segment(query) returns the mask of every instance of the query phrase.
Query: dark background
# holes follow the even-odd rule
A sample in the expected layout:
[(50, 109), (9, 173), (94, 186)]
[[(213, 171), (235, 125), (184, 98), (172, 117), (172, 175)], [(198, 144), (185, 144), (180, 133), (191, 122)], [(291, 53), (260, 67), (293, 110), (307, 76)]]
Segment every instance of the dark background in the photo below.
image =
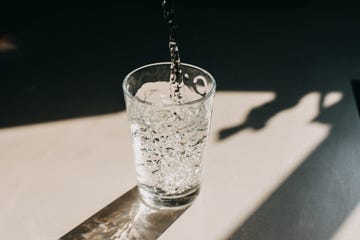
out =
[[(0, 127), (5, 127), (31, 123), (119, 111), (124, 109), (121, 82), (126, 73), (141, 65), (154, 62), (168, 61), (167, 30), (162, 15), (160, 1), (108, 1), (104, 2), (24, 1), (0, 1), (0, 33), (3, 39), (10, 41), (16, 45), (16, 50), (0, 51)], [(357, 5), (341, 2), (267, 0), (253, 1), (187, 1), (177, 1), (177, 18), (179, 25), (178, 38), (183, 62), (193, 63), (205, 68), (214, 74), (218, 81), (218, 90), (276, 90), (278, 83), (282, 86), (297, 88), (297, 95), (289, 105), (293, 104), (304, 92), (316, 89), (322, 91), (327, 91), (339, 88), (336, 82), (325, 79), (313, 81), (317, 77), (313, 70), (314, 66), (318, 68), (335, 68), (334, 64), (338, 64), (347, 69), (348, 78), (359, 76), (359, 68), (353, 58), (358, 56), (360, 35), (358, 30), (360, 21)], [(312, 82), (313, 86), (309, 86), (306, 82)]]
[[(336, 105), (326, 108), (319, 104), (319, 114), (312, 121), (330, 124), (332, 128), (329, 136), (279, 188), (231, 235), (233, 239), (329, 239), (336, 231), (360, 200), (359, 120), (356, 110), (352, 86), (359, 91), (360, 68), (360, 9), (357, 3), (346, 1), (284, 1), (177, 1), (178, 39), (182, 61), (203, 67), (213, 74), (217, 80), (218, 90), (271, 91), (276, 93), (276, 100), (251, 110), (246, 122), (219, 130), (219, 141), (246, 128), (261, 130), (272, 116), (295, 105), (307, 93), (317, 91), (324, 98), (327, 93), (337, 91), (343, 93), (343, 99)], [(104, 2), (0, 1), (0, 42), (10, 41), (16, 45), (16, 50), (0, 50), (0, 128), (77, 117), (123, 111), (124, 103), (121, 86), (122, 79), (128, 72), (141, 65), (168, 60), (168, 36), (159, 1), (108, 1)]]

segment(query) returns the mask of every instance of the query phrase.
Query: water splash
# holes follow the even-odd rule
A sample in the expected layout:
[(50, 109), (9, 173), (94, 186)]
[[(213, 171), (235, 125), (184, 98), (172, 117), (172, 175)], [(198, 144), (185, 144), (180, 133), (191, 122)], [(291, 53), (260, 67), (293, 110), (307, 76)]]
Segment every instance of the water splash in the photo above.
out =
[(169, 30), (169, 45), (171, 65), (170, 68), (170, 97), (174, 102), (178, 103), (182, 103), (184, 95), (183, 90), (184, 83), (183, 82), (183, 73), (181, 68), (181, 64), (178, 45), (176, 41), (176, 31), (178, 27), (175, 20), (175, 2), (171, 0), (171, 4), (168, 0), (163, 0), (162, 3), (164, 17)]

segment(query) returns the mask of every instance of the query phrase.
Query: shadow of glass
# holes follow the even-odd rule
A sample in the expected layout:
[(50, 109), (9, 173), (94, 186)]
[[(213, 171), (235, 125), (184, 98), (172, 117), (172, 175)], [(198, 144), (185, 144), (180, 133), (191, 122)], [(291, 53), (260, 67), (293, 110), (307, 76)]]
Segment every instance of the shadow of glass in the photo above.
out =
[(178, 209), (155, 209), (146, 205), (141, 201), (137, 187), (135, 187), (108, 205), (85, 221), (59, 239), (62, 240), (66, 240), (95, 239), (99, 240), (118, 239), (156, 239), (190, 206)]

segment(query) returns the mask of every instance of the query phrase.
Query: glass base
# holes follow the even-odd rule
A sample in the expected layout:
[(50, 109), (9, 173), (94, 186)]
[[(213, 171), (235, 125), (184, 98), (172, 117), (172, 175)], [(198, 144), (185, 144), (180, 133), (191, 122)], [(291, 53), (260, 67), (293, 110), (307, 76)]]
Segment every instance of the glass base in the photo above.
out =
[(186, 207), (192, 203), (200, 192), (200, 187), (198, 187), (182, 195), (170, 196), (161, 196), (153, 194), (140, 187), (138, 188), (142, 200), (143, 202), (151, 207), (160, 208), (181, 208)]

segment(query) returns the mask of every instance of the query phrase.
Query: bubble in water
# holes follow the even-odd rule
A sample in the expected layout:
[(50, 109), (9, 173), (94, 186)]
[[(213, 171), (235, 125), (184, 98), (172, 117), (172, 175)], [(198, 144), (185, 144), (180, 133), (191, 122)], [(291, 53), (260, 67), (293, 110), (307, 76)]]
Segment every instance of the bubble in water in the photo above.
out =
[[(168, 107), (164, 106), (161, 109), (147, 105), (146, 106), (137, 104), (131, 107), (132, 111), (130, 114), (131, 131), (134, 139), (135, 149), (136, 168), (139, 184), (145, 187), (150, 191), (159, 195), (167, 195), (180, 194), (195, 188), (200, 184), (201, 162), (203, 157), (208, 131), (209, 119), (210, 117), (203, 102), (199, 102), (191, 105), (182, 105), (176, 106), (172, 105)], [(137, 92), (136, 97), (140, 98), (155, 99), (161, 99), (159, 91), (150, 91), (155, 88), (164, 88), (169, 82), (155, 82), (146, 84)], [(191, 101), (202, 97), (186, 88), (190, 95), (185, 95), (184, 100)], [(166, 101), (170, 101), (169, 97)]]

